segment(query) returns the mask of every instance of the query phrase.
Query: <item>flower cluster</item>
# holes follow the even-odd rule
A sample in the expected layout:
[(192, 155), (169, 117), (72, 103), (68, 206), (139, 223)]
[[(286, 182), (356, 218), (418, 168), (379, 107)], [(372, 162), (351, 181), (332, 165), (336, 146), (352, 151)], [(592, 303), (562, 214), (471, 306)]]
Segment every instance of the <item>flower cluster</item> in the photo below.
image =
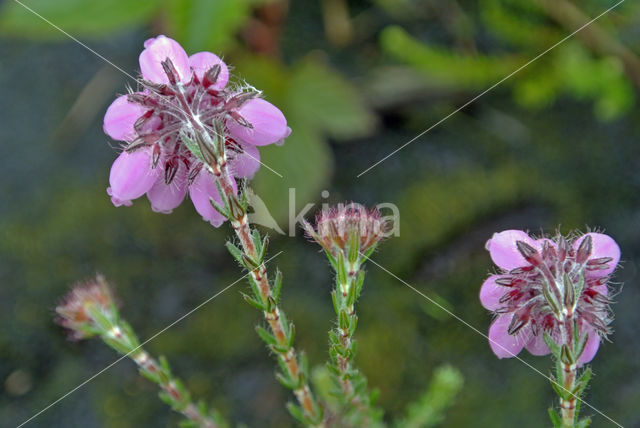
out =
[(582, 365), (592, 360), (599, 346), (600, 338), (607, 335), (612, 317), (609, 309), (608, 282), (620, 259), (620, 249), (612, 237), (599, 233), (589, 233), (568, 239), (559, 235), (552, 239), (534, 239), (524, 232), (517, 230), (507, 230), (493, 235), (486, 245), (493, 261), (501, 269), (500, 273), (490, 276), (483, 284), (480, 293), (480, 300), (484, 307), (498, 315), (488, 331), (492, 350), (500, 358), (513, 357), (525, 347), (532, 355), (545, 355), (551, 353), (544, 339), (544, 333), (548, 333), (555, 343), (570, 345), (574, 339), (587, 340), (578, 358), (578, 364)]
[(274, 143), (281, 143), (290, 133), (285, 117), (279, 109), (259, 97), (259, 92), (252, 88), (236, 88), (229, 84), (229, 68), (219, 57), (209, 52), (201, 52), (188, 56), (177, 42), (163, 35), (145, 41), (145, 48), (139, 58), (142, 77), (140, 90), (119, 97), (109, 106), (104, 119), (104, 131), (115, 140), (124, 142), (124, 149), (111, 168), (108, 192), (114, 205), (131, 205), (131, 201), (146, 194), (154, 211), (168, 214), (181, 203), (188, 193), (198, 213), (217, 228), (225, 219), (210, 203), (211, 199), (221, 202), (208, 154), (196, 142), (201, 140), (204, 133), (218, 141), (220, 147), (213, 155), (217, 164), (223, 167), (229, 166), (231, 174), (237, 178), (251, 178), (258, 169), (260, 156), (257, 147)]
[(96, 311), (106, 313), (110, 313), (114, 311), (115, 305), (114, 299), (110, 289), (104, 277), (99, 274), (96, 279), (77, 285), (64, 297), (62, 302), (56, 308), (56, 312), (59, 316), (58, 323), (64, 327), (70, 330), (72, 339), (78, 340), (90, 337), (100, 333), (96, 327), (92, 311)]
[(376, 209), (369, 210), (357, 203), (342, 204), (323, 210), (317, 214), (315, 228), (307, 222), (302, 223), (309, 236), (319, 244), (328, 253), (335, 257), (341, 251), (345, 256), (356, 248), (357, 253), (366, 253), (373, 249), (381, 240), (385, 238), (388, 225)]

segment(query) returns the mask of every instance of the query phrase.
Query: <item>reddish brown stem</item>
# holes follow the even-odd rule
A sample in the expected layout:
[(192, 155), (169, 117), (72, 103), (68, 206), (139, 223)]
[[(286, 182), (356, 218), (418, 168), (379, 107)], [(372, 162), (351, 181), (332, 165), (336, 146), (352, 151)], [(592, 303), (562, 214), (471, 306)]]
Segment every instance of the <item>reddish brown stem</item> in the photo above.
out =
[[(226, 165), (222, 164), (213, 171), (231, 207), (232, 213), (231, 224), (240, 242), (245, 255), (256, 261), (260, 260), (259, 255), (253, 241), (250, 224), (246, 213), (238, 204), (236, 194), (227, 170)], [(284, 325), (278, 305), (273, 303), (272, 309), (263, 311), (264, 316), (279, 347), (287, 351), (273, 350), (285, 365), (290, 379), (300, 379), (301, 374), (297, 354), (294, 347), (290, 346), (286, 332), (289, 327)], [(294, 389), (294, 393), (303, 410), (310, 420), (316, 421), (321, 419), (320, 410), (305, 379)], [(262, 301), (266, 302), (273, 299), (266, 269), (263, 263), (249, 272), (258, 286)], [(324, 426), (320, 423), (316, 426)]]

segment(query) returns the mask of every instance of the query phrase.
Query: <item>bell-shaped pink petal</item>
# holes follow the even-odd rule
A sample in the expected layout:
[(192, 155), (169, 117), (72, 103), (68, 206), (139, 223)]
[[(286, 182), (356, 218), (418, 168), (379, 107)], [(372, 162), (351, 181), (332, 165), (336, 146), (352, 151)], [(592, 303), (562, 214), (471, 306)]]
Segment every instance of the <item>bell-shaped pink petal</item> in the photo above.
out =
[(494, 311), (503, 305), (499, 301), (509, 290), (509, 288), (495, 283), (496, 279), (501, 277), (498, 275), (492, 275), (483, 283), (479, 295), (482, 306), (491, 311)]
[(139, 63), (142, 74), (145, 79), (157, 83), (169, 83), (169, 79), (163, 68), (161, 63), (168, 58), (171, 60), (178, 75), (176, 77), (178, 81), (185, 83), (191, 80), (191, 71), (187, 54), (181, 46), (174, 40), (162, 35), (155, 38), (149, 39), (144, 43), (145, 48), (139, 56)]
[(513, 314), (505, 314), (497, 317), (490, 327), (488, 336), (491, 349), (498, 358), (510, 358), (516, 356), (522, 349), (524, 345), (524, 340), (517, 335), (510, 335), (507, 331), (512, 318)]
[(588, 233), (576, 240), (574, 244), (575, 249), (579, 248), (580, 244), (585, 238), (587, 236), (591, 236), (592, 240), (592, 250), (590, 259), (595, 259), (608, 257), (613, 259), (608, 264), (607, 269), (601, 270), (589, 271), (589, 277), (600, 277), (608, 275), (614, 271), (620, 260), (621, 252), (617, 243), (609, 235), (598, 233)]
[(107, 190), (114, 205), (119, 206), (123, 205), (130, 206), (132, 200), (141, 196), (149, 190), (154, 184), (160, 172), (160, 168), (152, 168), (151, 161), (151, 152), (147, 149), (142, 149), (132, 153), (122, 152), (114, 162), (111, 168), (109, 181), (111, 185)]
[(147, 192), (147, 196), (151, 204), (153, 211), (165, 214), (169, 214), (174, 209), (180, 205), (187, 193), (187, 169), (184, 165), (180, 164), (175, 176), (171, 183), (167, 185), (163, 174), (160, 175), (151, 189)]
[(586, 328), (585, 331), (588, 335), (587, 342), (583, 351), (581, 355), (578, 360), (578, 365), (580, 366), (590, 362), (594, 357), (599, 347), (600, 343), (600, 337), (594, 329), (590, 328)]
[[(196, 210), (203, 218), (203, 220), (210, 222), (214, 227), (218, 227), (223, 224), (226, 218), (219, 213), (211, 204), (210, 199), (212, 199), (222, 206), (222, 200), (215, 182), (214, 176), (209, 172), (203, 168), (189, 188), (189, 194)], [(234, 190), (237, 190), (234, 179), (232, 179)]]
[(257, 147), (247, 144), (240, 144), (243, 152), (236, 155), (233, 160), (230, 161), (230, 168), (234, 177), (251, 179), (260, 167), (260, 155)]
[(542, 241), (539, 243), (522, 230), (506, 230), (495, 234), (487, 242), (485, 247), (490, 253), (491, 258), (496, 265), (505, 270), (510, 270), (529, 265), (529, 264), (524, 258), (518, 250), (516, 245), (516, 241), (522, 241), (537, 249)]
[(259, 98), (255, 98), (245, 102), (237, 111), (252, 127), (243, 126), (234, 119), (231, 118), (226, 121), (227, 127), (233, 137), (246, 143), (259, 146), (271, 144), (281, 141), (290, 131), (287, 126), (286, 118), (280, 110), (269, 102)]
[(531, 337), (524, 347), (529, 351), (532, 355), (538, 356), (542, 356), (551, 353), (545, 342), (543, 338), (543, 332), (539, 332), (537, 336), (535, 336), (531, 332)]
[(103, 127), (104, 132), (115, 140), (124, 141), (132, 141), (135, 137), (136, 133), (134, 129), (135, 122), (145, 113), (145, 109), (140, 105), (128, 102), (127, 95), (122, 95), (114, 100), (107, 110), (104, 118)]
[(202, 81), (204, 74), (216, 64), (220, 64), (220, 71), (217, 80), (211, 87), (218, 90), (224, 89), (229, 79), (229, 71), (227, 65), (216, 55), (210, 52), (204, 52), (199, 52), (194, 54), (189, 57), (189, 63), (199, 80)]

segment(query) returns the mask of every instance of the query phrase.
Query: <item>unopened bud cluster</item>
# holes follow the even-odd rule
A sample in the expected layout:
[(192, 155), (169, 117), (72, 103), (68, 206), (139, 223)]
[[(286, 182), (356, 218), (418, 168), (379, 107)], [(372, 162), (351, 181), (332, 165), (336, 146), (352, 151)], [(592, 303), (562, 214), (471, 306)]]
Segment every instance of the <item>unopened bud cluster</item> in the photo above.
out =
[(56, 312), (59, 317), (56, 321), (64, 327), (69, 329), (71, 338), (77, 340), (86, 338), (101, 334), (104, 330), (105, 324), (103, 320), (112, 319), (117, 312), (116, 306), (110, 289), (103, 276), (98, 275), (95, 279), (75, 286), (69, 294), (63, 298), (62, 302), (56, 307)]
[(362, 266), (384, 237), (388, 226), (377, 210), (368, 210), (360, 205), (352, 203), (325, 209), (317, 215), (315, 228), (307, 222), (303, 224), (308, 235), (322, 246), (336, 274), (335, 287), (331, 294), (336, 316), (336, 327), (329, 332), (330, 358), (328, 365), (334, 384), (333, 394), (340, 398), (342, 405), (340, 412), (346, 426), (359, 426), (376, 427), (382, 425), (382, 411), (373, 405), (372, 395), (368, 390), (366, 377), (356, 368), (354, 362), (356, 346), (354, 337), (358, 319), (355, 306), (364, 285), (365, 273)]
[(319, 244), (327, 253), (336, 258), (341, 254), (346, 258), (355, 262), (364, 255), (369, 255), (381, 240), (385, 238), (388, 225), (377, 210), (373, 209), (369, 210), (358, 204), (352, 203), (346, 205), (342, 204), (322, 210), (316, 217), (315, 228), (309, 222), (304, 222), (303, 225), (308, 235)]
[(108, 345), (119, 353), (129, 357), (138, 365), (140, 373), (149, 380), (157, 384), (160, 388), (159, 397), (176, 411), (182, 413), (188, 420), (185, 426), (208, 428), (219, 428), (227, 425), (217, 412), (208, 410), (204, 403), (194, 404), (191, 400), (191, 395), (181, 380), (173, 376), (168, 361), (161, 357), (159, 361), (151, 357), (141, 346), (135, 333), (128, 323), (121, 319), (109, 285), (103, 276), (99, 275), (94, 279), (76, 286), (56, 309), (60, 324), (70, 330), (72, 339), (82, 339), (97, 335)]

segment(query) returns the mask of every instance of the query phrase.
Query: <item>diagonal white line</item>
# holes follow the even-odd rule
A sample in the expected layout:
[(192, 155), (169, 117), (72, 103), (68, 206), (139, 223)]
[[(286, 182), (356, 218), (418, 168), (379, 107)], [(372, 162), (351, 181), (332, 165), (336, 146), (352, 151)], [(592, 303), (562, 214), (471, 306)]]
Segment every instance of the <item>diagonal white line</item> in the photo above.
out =
[(281, 178), (283, 178), (283, 175), (282, 175), (267, 165), (265, 164), (259, 159), (249, 154), (248, 152), (244, 151), (244, 155), (245, 155), (256, 161), (261, 165), (268, 169), (275, 174)]
[[(114, 63), (90, 47), (55, 24), (23, 3), (19, 0), (13, 0), (17, 3), (33, 14), (83, 47), (110, 65), (122, 73), (142, 86), (146, 86), (144, 82), (136, 78)], [(250, 157), (258, 162), (263, 166), (281, 178), (283, 178), (283, 176), (272, 168), (252, 156), (247, 154)]]
[[(51, 403), (16, 427), (19, 428), (25, 425), (78, 390), (121, 361), (131, 355), (143, 346), (168, 330), (192, 314), (217, 297), (235, 285), (248, 276), (250, 272), (239, 278), (188, 312), (147, 339), (128, 353), (120, 357), (107, 366), (78, 385), (56, 400)], [(281, 251), (276, 254), (264, 262), (265, 265), (283, 253), (283, 251)]]
[(624, 2), (626, 0), (621, 0), (574, 31), (524, 64), (482, 92), (471, 99), (461, 106), (450, 113), (446, 116), (423, 131), (419, 134), (372, 165), (358, 174), (357, 179), (404, 148), (430, 131), (463, 109), (494, 89), (501, 84), (549, 52), (563, 43), (588, 26)]
[(281, 178), (283, 178), (283, 175), (282, 175), (261, 161), (255, 158), (247, 153), (244, 153), (247, 155), (258, 162), (263, 166)]
[(560, 388), (569, 393), (575, 398), (579, 400), (593, 410), (620, 428), (625, 428), (620, 424), (587, 402), (571, 392), (530, 364), (507, 349), (499, 343), (492, 340), (484, 333), (454, 313), (426, 295), (393, 273), (370, 258), (367, 259), (379, 268), (417, 293), (463, 324), (495, 345), (496, 345), (508, 352), (516, 359)]
[(118, 70), (136, 82), (141, 83), (141, 82), (130, 74), (117, 65), (112, 62), (76, 38), (53, 23), (49, 20), (38, 13), (20, 1), (18, 0), (13, 0), (17, 3), (53, 27), (98, 57)]

